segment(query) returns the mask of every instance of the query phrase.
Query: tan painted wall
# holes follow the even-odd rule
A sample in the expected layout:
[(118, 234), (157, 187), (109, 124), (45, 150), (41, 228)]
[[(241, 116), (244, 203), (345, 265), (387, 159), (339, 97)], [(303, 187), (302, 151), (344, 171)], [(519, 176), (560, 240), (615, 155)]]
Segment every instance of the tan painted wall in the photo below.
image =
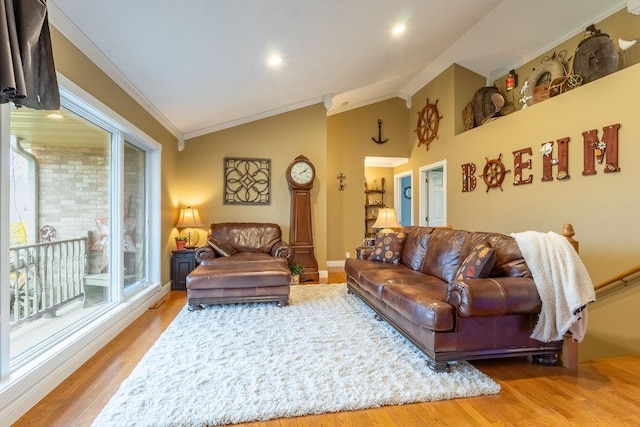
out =
[[(426, 95), (432, 100), (438, 99), (442, 115), (440, 138), (431, 144), (429, 151), (414, 146), (409, 166), (416, 172), (420, 166), (446, 159), (448, 163), (448, 222), (457, 228), (508, 233), (526, 230), (560, 231), (563, 223), (569, 222), (574, 225), (580, 245), (581, 257), (596, 284), (638, 264), (640, 225), (636, 218), (640, 204), (636, 195), (640, 172), (634, 165), (640, 157), (640, 146), (636, 142), (640, 133), (636, 104), (640, 96), (640, 65), (636, 65), (546, 101), (458, 135), (454, 135), (452, 120), (447, 120), (451, 113), (459, 115), (465, 105), (452, 105), (451, 95), (459, 77), (450, 68), (414, 96), (414, 108), (420, 108)], [(604, 297), (590, 307), (590, 329), (581, 351), (581, 360), (640, 352), (640, 329), (621, 325), (637, 325), (640, 320), (640, 292), (634, 288)], [(619, 139), (621, 172), (605, 174), (602, 165), (598, 165), (596, 176), (583, 176), (583, 145), (582, 132), (597, 129), (600, 137), (604, 126), (620, 123)], [(534, 179), (531, 185), (513, 186), (513, 172), (507, 174), (502, 191), (494, 188), (488, 192), (480, 175), (486, 161), (502, 155), (506, 169), (514, 170), (513, 151), (531, 146), (533, 152), (531, 173)], [(569, 180), (541, 182), (542, 170), (541, 144), (569, 136)], [(469, 162), (476, 164), (478, 184), (474, 192), (462, 193), (461, 165)]]
[[(282, 229), (284, 240), (289, 241), (290, 207), (290, 194), (285, 176), (286, 169), (297, 156), (302, 154), (309, 158), (316, 170), (316, 179), (311, 193), (315, 254), (321, 271), (326, 269), (327, 201), (327, 138), (326, 111), (321, 104), (312, 106), (188, 140), (185, 148), (180, 154), (178, 164), (181, 171), (177, 179), (180, 190), (180, 206), (190, 205), (199, 208), (202, 220), (207, 224), (226, 221), (271, 222), (279, 224)], [(272, 202), (269, 206), (227, 205), (223, 204), (223, 161), (224, 157), (251, 158), (271, 158), (271, 182)], [(206, 226), (200, 231), (204, 236)], [(335, 187), (337, 180), (330, 183)]]
[[(486, 194), (481, 180), (476, 191), (469, 193), (461, 193), (460, 171), (449, 175), (453, 184), (449, 202), (452, 222), (460, 227), (508, 232), (530, 229), (543, 231), (552, 230), (559, 231), (562, 223), (569, 222), (574, 225), (580, 245), (581, 256), (596, 284), (638, 264), (638, 254), (640, 250), (640, 223), (636, 220), (640, 206), (636, 195), (640, 172), (634, 165), (640, 155), (640, 146), (636, 143), (640, 130), (635, 104), (640, 94), (640, 66), (633, 66), (574, 90), (460, 135), (456, 139), (461, 151), (447, 153), (453, 166), (472, 161), (481, 169), (484, 165), (484, 157), (494, 158), (502, 154), (508, 168), (513, 169), (513, 150), (529, 147), (533, 149), (532, 163), (533, 185), (512, 186), (513, 173), (505, 180), (504, 191), (493, 190)], [(597, 176), (583, 176), (583, 151), (582, 132), (597, 128), (601, 136), (603, 127), (620, 122), (619, 140), (621, 172), (606, 175), (599, 166)], [(563, 181), (541, 182), (542, 164), (540, 149), (541, 144), (569, 136), (569, 170), (571, 179)], [(617, 340), (607, 340), (624, 333), (619, 323), (610, 321), (606, 312), (600, 308), (591, 316), (592, 327), (587, 338), (610, 343), (613, 351)], [(636, 310), (626, 313), (634, 322), (626, 324), (637, 324), (640, 318)], [(477, 215), (469, 216), (465, 211), (454, 207), (473, 206)], [(639, 335), (633, 331), (636, 342)]]
[(169, 281), (170, 250), (175, 249), (174, 241), (170, 238), (173, 227), (177, 219), (177, 197), (179, 189), (176, 184), (177, 140), (170, 132), (159, 123), (132, 98), (61, 34), (55, 28), (51, 27), (52, 42), (54, 55), (54, 59), (57, 71), (69, 79), (147, 134), (163, 146), (161, 166), (162, 170), (161, 197), (161, 227), (162, 233), (161, 242), (163, 246), (161, 263), (162, 267), (161, 278), (163, 284)]
[[(410, 143), (407, 137), (407, 128), (409, 124), (409, 117), (405, 101), (399, 98), (395, 98), (327, 117), (328, 171), (327, 175), (328, 225), (327, 260), (342, 261), (347, 251), (353, 256), (355, 248), (361, 243), (364, 237), (364, 185), (365, 173), (364, 160), (366, 156), (385, 157), (408, 157), (410, 153)], [(382, 119), (382, 139), (389, 139), (385, 144), (377, 144), (370, 139), (378, 135), (377, 119)], [(336, 177), (342, 171), (347, 177), (344, 191), (339, 191)], [(393, 187), (392, 179), (387, 181), (387, 188)]]

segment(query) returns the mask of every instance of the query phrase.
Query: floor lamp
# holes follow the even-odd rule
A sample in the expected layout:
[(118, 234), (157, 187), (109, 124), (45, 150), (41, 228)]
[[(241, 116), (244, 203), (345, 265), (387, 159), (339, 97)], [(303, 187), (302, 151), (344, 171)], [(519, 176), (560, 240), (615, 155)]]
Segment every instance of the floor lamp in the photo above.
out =
[(191, 229), (194, 227), (199, 227), (204, 225), (201, 220), (199, 214), (198, 209), (189, 207), (180, 209), (180, 212), (178, 220), (176, 224), (176, 228), (181, 229), (186, 229), (186, 235), (187, 239), (186, 246), (188, 248), (194, 248), (198, 244), (199, 240), (199, 234), (197, 230), (193, 233)]

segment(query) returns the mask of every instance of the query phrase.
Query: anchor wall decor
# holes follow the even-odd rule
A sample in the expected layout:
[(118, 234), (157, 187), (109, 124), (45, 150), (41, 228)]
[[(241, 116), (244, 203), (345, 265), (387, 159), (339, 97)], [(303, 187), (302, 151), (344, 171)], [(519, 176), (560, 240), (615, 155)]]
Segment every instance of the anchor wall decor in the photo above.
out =
[(383, 140), (382, 141), (381, 134), (382, 120), (380, 119), (378, 119), (378, 137), (377, 141), (374, 137), (370, 138), (375, 142), (379, 144), (382, 144), (388, 141), (388, 138)]

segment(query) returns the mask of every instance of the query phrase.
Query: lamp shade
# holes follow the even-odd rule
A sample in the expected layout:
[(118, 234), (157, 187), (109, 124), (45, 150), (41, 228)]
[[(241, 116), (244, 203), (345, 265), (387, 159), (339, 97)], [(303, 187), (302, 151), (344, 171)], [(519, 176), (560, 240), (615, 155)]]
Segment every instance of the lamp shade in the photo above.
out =
[(200, 218), (198, 210), (190, 207), (180, 209), (179, 217), (176, 224), (176, 228), (184, 228), (204, 226)]
[(196, 231), (192, 233), (191, 227), (199, 227), (203, 225), (199, 215), (198, 209), (194, 209), (190, 207), (180, 209), (179, 217), (175, 227), (181, 229), (187, 229), (178, 235), (186, 238), (186, 248), (194, 248), (199, 242), (199, 233)]
[(378, 232), (386, 233), (390, 233), (394, 232), (393, 228), (394, 229), (400, 228), (395, 216), (395, 212), (393, 208), (379, 208), (377, 217), (376, 221), (373, 225), (372, 228), (381, 230)]

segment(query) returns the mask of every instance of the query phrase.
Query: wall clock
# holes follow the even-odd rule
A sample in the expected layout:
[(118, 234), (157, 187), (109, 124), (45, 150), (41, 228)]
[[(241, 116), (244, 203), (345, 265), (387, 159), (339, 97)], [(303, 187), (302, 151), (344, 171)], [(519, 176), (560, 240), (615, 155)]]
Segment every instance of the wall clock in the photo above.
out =
[(291, 248), (291, 254), (290, 263), (296, 263), (304, 266), (304, 274), (300, 276), (300, 281), (319, 281), (318, 267), (314, 252), (311, 206), (311, 191), (315, 177), (315, 168), (306, 156), (300, 155), (294, 159), (287, 169), (286, 176), (291, 194), (291, 205), (290, 228), (289, 244)]
[(443, 117), (439, 115), (439, 112), (437, 107), (438, 99), (434, 104), (430, 104), (428, 97), (426, 105), (418, 114), (418, 121), (416, 131), (419, 142), (418, 145), (425, 144), (428, 150), (430, 144), (434, 139), (438, 138), (437, 132), (439, 127), (439, 122)]

